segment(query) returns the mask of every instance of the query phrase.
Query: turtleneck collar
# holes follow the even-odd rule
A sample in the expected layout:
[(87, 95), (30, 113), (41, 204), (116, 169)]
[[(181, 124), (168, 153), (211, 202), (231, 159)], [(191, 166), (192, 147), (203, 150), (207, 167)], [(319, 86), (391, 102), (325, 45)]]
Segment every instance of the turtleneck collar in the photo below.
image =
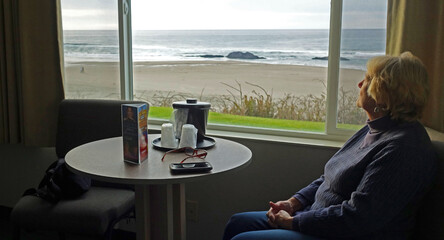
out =
[(370, 130), (370, 133), (373, 133), (384, 132), (392, 127), (397, 124), (397, 122), (391, 119), (389, 115), (388, 115), (372, 120), (367, 120), (367, 124)]
[(372, 120), (367, 120), (367, 124), (369, 128), (369, 131), (366, 135), (361, 146), (361, 148), (367, 147), (369, 145), (378, 140), (382, 133), (386, 132), (388, 130), (394, 126), (397, 125), (397, 122), (391, 119), (389, 115), (388, 115)]

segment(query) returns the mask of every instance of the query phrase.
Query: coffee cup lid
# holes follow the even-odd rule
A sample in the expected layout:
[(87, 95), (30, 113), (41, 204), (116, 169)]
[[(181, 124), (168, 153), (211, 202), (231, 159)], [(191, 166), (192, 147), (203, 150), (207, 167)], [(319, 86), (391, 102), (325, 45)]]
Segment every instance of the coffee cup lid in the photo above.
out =
[(183, 108), (190, 108), (205, 109), (209, 109), (211, 106), (211, 104), (207, 102), (200, 102), (195, 98), (187, 98), (186, 101), (173, 102), (173, 107), (174, 109)]

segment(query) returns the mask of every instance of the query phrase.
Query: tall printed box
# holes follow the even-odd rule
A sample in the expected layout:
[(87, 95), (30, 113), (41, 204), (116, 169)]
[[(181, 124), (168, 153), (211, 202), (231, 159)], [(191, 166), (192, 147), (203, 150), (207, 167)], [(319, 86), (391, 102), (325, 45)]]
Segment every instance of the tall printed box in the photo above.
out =
[(147, 122), (149, 107), (147, 104), (122, 104), (121, 110), (122, 112), (122, 127), (123, 149), (124, 161), (132, 163), (139, 164), (146, 160), (148, 156), (148, 149)]

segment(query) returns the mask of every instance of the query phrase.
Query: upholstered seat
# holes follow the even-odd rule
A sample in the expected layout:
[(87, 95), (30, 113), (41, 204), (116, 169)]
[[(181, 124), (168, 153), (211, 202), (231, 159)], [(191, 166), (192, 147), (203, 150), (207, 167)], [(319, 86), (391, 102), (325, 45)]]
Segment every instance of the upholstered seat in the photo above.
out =
[[(61, 201), (54, 205), (38, 197), (28, 195), (21, 198), (15, 207), (13, 216), (14, 222), (19, 224), (21, 228), (29, 230), (44, 230), (95, 236), (99, 236), (103, 235), (107, 232), (109, 223), (113, 223), (121, 217), (127, 215), (129, 210), (132, 209), (134, 202), (134, 193), (132, 190), (118, 189), (99, 187), (92, 187), (89, 191), (84, 194), (78, 199)], [(111, 194), (114, 197), (110, 198)]]

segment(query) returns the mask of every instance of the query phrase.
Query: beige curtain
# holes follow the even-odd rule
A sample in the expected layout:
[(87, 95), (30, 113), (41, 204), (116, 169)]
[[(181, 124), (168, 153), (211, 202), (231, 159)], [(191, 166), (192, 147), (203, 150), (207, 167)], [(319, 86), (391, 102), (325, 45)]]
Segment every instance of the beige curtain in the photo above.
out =
[(424, 62), (428, 71), (431, 90), (431, 95), (422, 120), (425, 125), (441, 132), (444, 132), (444, 0), (425, 1), (421, 0), (388, 0), (387, 35), (386, 53), (390, 55), (397, 55), (405, 51), (410, 51)]
[(28, 146), (54, 146), (58, 105), (64, 97), (59, 43), (60, 36), (58, 16), (59, 2), (51, 0), (0, 0), (0, 68), (1, 72), (0, 101), (0, 143), (22, 143)]

